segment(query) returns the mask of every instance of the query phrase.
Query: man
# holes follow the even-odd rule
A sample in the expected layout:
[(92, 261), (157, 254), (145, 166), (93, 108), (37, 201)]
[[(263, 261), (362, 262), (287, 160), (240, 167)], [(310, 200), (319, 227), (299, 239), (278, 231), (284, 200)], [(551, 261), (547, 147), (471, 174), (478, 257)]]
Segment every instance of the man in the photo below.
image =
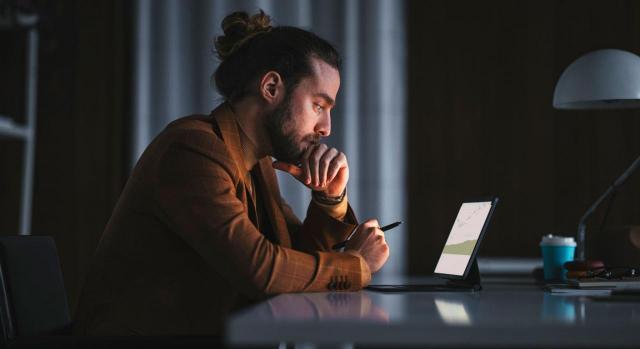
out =
[[(331, 113), (340, 84), (338, 53), (330, 44), (310, 32), (290, 27), (271, 27), (269, 17), (262, 12), (251, 17), (239, 11), (226, 17), (222, 24), (224, 35), (217, 38), (216, 47), (221, 63), (214, 75), (216, 86), (225, 101), (208, 116), (191, 116), (174, 121), (149, 145), (134, 169), (101, 239), (83, 289), (76, 313), (76, 332), (83, 335), (170, 334), (204, 334), (219, 335), (227, 315), (257, 300), (280, 293), (362, 289), (388, 259), (388, 247), (375, 219), (358, 225), (346, 195), (349, 167), (345, 154), (318, 141), (331, 133)], [(304, 223), (298, 220), (280, 196), (274, 168), (288, 172), (314, 192)], [(343, 252), (332, 252), (331, 246), (345, 239), (354, 228), (356, 233)]]

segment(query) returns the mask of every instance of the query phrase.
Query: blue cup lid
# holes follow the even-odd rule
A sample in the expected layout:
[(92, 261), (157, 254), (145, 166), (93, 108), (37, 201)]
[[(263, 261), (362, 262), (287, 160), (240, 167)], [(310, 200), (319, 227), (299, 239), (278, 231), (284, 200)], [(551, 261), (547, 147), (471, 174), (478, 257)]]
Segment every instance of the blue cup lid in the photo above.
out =
[(576, 245), (575, 239), (573, 237), (561, 236), (549, 234), (544, 236), (543, 237), (540, 246), (564, 246), (575, 247)]

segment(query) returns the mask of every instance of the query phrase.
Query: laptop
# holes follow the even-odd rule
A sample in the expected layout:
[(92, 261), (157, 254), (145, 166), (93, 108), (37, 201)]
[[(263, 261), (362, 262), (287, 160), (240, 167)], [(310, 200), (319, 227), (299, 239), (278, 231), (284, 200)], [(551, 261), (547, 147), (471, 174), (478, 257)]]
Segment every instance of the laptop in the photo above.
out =
[(466, 200), (461, 204), (434, 271), (434, 275), (445, 283), (435, 284), (390, 284), (370, 285), (365, 288), (374, 291), (389, 292), (426, 291), (479, 291), (481, 287), (480, 278), (476, 258), (481, 242), (487, 230), (499, 199), (494, 197)]

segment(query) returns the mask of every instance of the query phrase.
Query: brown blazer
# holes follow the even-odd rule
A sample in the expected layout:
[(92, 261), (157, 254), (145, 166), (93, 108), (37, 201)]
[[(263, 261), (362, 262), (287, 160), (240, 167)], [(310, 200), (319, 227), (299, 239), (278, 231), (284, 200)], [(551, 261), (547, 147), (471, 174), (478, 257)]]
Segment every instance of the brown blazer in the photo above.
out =
[(333, 218), (314, 202), (310, 203), (305, 221), (301, 223), (280, 196), (277, 179), (269, 157), (260, 159), (257, 179), (263, 192), (262, 201), (278, 243), (273, 243), (257, 230), (255, 212), (248, 209), (251, 199), (247, 192), (240, 138), (235, 117), (227, 104), (221, 104), (210, 116), (196, 115), (174, 121), (150, 144), (141, 157), (127, 183), (104, 232), (88, 272), (75, 313), (75, 332), (82, 335), (171, 334), (220, 334), (226, 317), (232, 312), (256, 301), (278, 293), (338, 290), (359, 290), (370, 282), (370, 272), (362, 257), (330, 251), (330, 246), (344, 239), (357, 222), (350, 207), (343, 223)]

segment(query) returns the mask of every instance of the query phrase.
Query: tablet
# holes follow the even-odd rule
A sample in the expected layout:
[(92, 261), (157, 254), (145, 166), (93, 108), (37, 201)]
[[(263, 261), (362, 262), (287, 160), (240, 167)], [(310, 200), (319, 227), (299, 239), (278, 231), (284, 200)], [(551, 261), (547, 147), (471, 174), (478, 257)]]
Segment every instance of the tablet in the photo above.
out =
[(497, 196), (485, 199), (465, 200), (460, 207), (441, 253), (433, 275), (450, 280), (445, 284), (441, 285), (431, 284), (401, 284), (369, 285), (366, 289), (383, 292), (426, 292), (477, 291), (481, 289), (479, 272), (477, 267), (476, 256), (483, 237), (488, 227), (498, 201)]
[(434, 275), (450, 279), (462, 279), (466, 278), (474, 261), (482, 239), (486, 231), (498, 200), (497, 197), (487, 199), (467, 200), (462, 203), (457, 214), (434, 271)]

